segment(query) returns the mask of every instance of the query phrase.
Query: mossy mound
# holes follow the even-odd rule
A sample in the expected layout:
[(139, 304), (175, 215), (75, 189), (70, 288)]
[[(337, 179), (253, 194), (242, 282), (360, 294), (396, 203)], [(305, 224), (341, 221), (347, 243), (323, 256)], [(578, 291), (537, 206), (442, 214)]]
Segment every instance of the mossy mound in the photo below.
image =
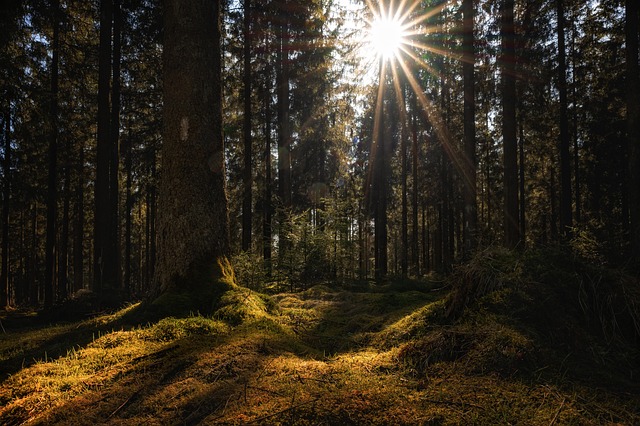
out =
[(468, 264), (458, 268), (450, 278), (452, 290), (441, 306), (428, 305), (385, 330), (384, 338), (402, 342), (397, 357), (406, 366), (421, 373), (444, 363), (453, 363), (462, 371), (470, 374), (493, 372), (503, 375), (526, 374), (570, 374), (573, 378), (620, 386), (637, 386), (640, 375), (638, 344), (640, 340), (640, 281), (635, 277), (594, 265), (567, 252), (552, 250), (544, 250), (516, 253), (500, 249), (492, 249), (478, 255)]

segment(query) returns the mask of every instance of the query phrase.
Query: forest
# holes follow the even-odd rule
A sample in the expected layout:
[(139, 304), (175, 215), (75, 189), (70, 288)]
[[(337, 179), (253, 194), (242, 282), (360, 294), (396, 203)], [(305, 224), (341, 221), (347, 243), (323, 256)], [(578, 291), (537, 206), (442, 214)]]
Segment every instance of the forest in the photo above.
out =
[(2, 219), (0, 286), (0, 424), (426, 424), (640, 424), (640, 3), (632, 0), (9, 0), (0, 4), (0, 183)]

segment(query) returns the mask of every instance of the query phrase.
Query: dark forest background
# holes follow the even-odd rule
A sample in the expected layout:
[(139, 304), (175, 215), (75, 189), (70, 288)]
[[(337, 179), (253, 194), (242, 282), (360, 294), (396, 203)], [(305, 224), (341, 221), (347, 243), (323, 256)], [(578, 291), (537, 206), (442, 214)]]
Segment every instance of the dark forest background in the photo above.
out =
[[(233, 264), (243, 284), (258, 290), (298, 289), (312, 282), (418, 277), (448, 272), (480, 250), (501, 244), (513, 250), (557, 245), (597, 264), (637, 270), (640, 247), (638, 8), (636, 0), (541, 0), (421, 1), (412, 13), (418, 18), (412, 56), (404, 55), (403, 73), (387, 73), (380, 86), (368, 80), (355, 52), (352, 14), (367, 13), (365, 4), (323, 0), (222, 1), (222, 85), (224, 152)], [(158, 183), (162, 176), (162, 4), (155, 0), (51, 1), (3, 1), (0, 19), (0, 135), (2, 206), (0, 306), (52, 306), (83, 290), (117, 295), (117, 301), (141, 299), (153, 286), (157, 239)], [(375, 128), (376, 104), (381, 105), (381, 127)]]

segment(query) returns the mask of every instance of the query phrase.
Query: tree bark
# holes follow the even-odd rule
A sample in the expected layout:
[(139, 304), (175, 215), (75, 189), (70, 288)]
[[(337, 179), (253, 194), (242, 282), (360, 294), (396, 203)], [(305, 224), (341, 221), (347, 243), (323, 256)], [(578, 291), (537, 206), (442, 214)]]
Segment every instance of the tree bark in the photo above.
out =
[(84, 144), (80, 140), (78, 149), (77, 178), (75, 197), (75, 212), (74, 235), (73, 257), (74, 271), (74, 290), (77, 291), (84, 288), (84, 225), (85, 221), (84, 204)]
[(50, 307), (54, 304), (56, 276), (56, 255), (55, 251), (56, 241), (57, 199), (57, 174), (58, 130), (58, 88), (59, 66), (59, 30), (60, 6), (58, 0), (54, 0), (52, 4), (53, 29), (50, 96), (50, 112), (48, 181), (47, 200), (47, 215), (45, 257), (45, 297), (44, 301), (45, 307)]
[(2, 224), (2, 261), (0, 273), (0, 309), (9, 305), (9, 218), (10, 206), (11, 184), (11, 156), (12, 152), (10, 134), (10, 103), (7, 102), (6, 111), (3, 115), (3, 127), (0, 131), (3, 131), (4, 141), (4, 148), (3, 171), (4, 182), (3, 189)]
[(279, 215), (279, 232), (278, 255), (280, 259), (284, 259), (288, 249), (288, 238), (286, 226), (288, 211), (291, 206), (291, 172), (289, 112), (290, 104), (289, 100), (290, 92), (289, 69), (289, 46), (287, 1), (283, 1), (280, 5), (279, 17), (280, 21), (277, 30), (278, 43), (276, 63), (277, 109), (278, 135), (278, 195), (283, 209)]
[(271, 74), (268, 68), (265, 78), (265, 97), (264, 101), (265, 117), (265, 139), (264, 162), (265, 179), (263, 217), (263, 257), (267, 272), (270, 276), (271, 270), (271, 259), (272, 217), (272, 175), (271, 171), (272, 167), (271, 154), (271, 85)]
[(558, 50), (558, 86), (560, 102), (560, 137), (559, 141), (561, 193), (560, 198), (560, 230), (562, 238), (567, 238), (571, 235), (572, 221), (572, 195), (571, 166), (570, 145), (568, 121), (568, 112), (566, 66), (565, 23), (564, 7), (563, 0), (556, 0), (556, 8), (558, 24), (557, 32)]
[(501, 22), (502, 49), (501, 60), (502, 86), (502, 102), (503, 116), (502, 121), (504, 178), (504, 243), (507, 248), (517, 248), (521, 242), (519, 223), (518, 200), (517, 148), (516, 110), (515, 51), (514, 0), (503, 0)]
[(227, 264), (226, 257), (229, 253), (229, 224), (227, 200), (225, 189), (224, 151), (222, 129), (220, 2), (213, 0), (197, 0), (186, 2), (178, 0), (164, 0), (164, 30), (165, 42), (163, 55), (164, 77), (164, 121), (158, 218), (158, 249), (154, 282), (155, 294), (159, 294), (154, 303), (164, 314), (178, 312), (183, 315), (192, 312), (211, 313), (217, 298), (225, 288), (224, 274)]
[(407, 153), (408, 131), (407, 126), (408, 126), (406, 110), (406, 84), (404, 81), (401, 85), (402, 93), (398, 95), (404, 99), (399, 103), (402, 109), (400, 113), (401, 121), (401, 178), (402, 202), (401, 235), (401, 269), (402, 277), (406, 278), (408, 274), (409, 256), (408, 227), (408, 198), (407, 185), (408, 163)]
[(412, 164), (412, 217), (411, 264), (412, 273), (416, 276), (420, 276), (419, 246), (418, 197), (419, 186), (418, 181), (418, 128), (417, 95), (412, 93), (411, 99), (412, 101), (412, 144), (411, 148)]
[(464, 194), (463, 257), (469, 259), (475, 250), (477, 243), (476, 237), (477, 231), (477, 197), (476, 174), (477, 165), (476, 156), (475, 119), (475, 88), (474, 65), (475, 61), (474, 38), (474, 11), (473, 0), (463, 0), (462, 6), (463, 16), (463, 59), (464, 101), (464, 141), (463, 182)]
[(113, 0), (113, 44), (112, 67), (111, 108), (110, 114), (111, 118), (109, 173), (110, 230), (109, 251), (110, 264), (114, 269), (112, 274), (113, 288), (120, 289), (121, 283), (120, 240), (119, 207), (119, 193), (120, 133), (121, 87), (121, 43), (122, 21), (121, 0)]
[(100, 0), (100, 39), (98, 65), (98, 108), (96, 162), (96, 173), (94, 193), (95, 212), (94, 217), (94, 271), (93, 290), (99, 294), (110, 294), (111, 289), (115, 287), (115, 266), (111, 251), (112, 243), (110, 188), (111, 125), (110, 120), (110, 94), (111, 74), (112, 0)]
[(243, 197), (242, 218), (242, 250), (247, 251), (251, 249), (252, 226), (252, 187), (253, 183), (252, 174), (252, 146), (251, 123), (252, 118), (251, 109), (251, 96), (252, 92), (251, 77), (251, 35), (250, 31), (251, 15), (251, 0), (244, 0), (244, 25), (243, 29), (244, 35), (243, 55), (244, 63), (243, 87), (244, 93), (244, 113), (243, 122), (244, 144)]

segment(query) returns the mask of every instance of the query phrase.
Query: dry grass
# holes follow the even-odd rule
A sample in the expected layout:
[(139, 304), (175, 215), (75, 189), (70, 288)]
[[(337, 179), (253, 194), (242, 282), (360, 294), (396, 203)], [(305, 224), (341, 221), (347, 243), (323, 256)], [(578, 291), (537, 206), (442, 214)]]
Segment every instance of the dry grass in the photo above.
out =
[[(5, 366), (25, 358), (25, 365), (4, 373), (0, 384), (0, 424), (268, 424), (327, 425), (341, 424), (422, 425), (484, 424), (640, 424), (637, 380), (622, 381), (615, 368), (595, 363), (593, 357), (576, 357), (561, 351), (561, 348), (535, 328), (535, 322), (522, 322), (517, 316), (525, 312), (516, 310), (516, 303), (524, 299), (509, 284), (485, 284), (493, 288), (466, 300), (467, 306), (457, 321), (446, 318), (446, 293), (384, 290), (361, 293), (317, 287), (298, 294), (281, 294), (271, 299), (239, 287), (228, 295), (223, 309), (211, 317), (167, 318), (152, 324), (125, 326), (126, 311), (73, 324), (8, 331), (0, 339), (0, 359)], [(602, 370), (591, 379), (575, 374), (568, 366), (576, 358), (586, 368)], [(520, 312), (514, 318), (507, 315), (499, 307)], [(26, 358), (38, 353), (35, 363)], [(52, 348), (59, 353), (52, 358)]]

